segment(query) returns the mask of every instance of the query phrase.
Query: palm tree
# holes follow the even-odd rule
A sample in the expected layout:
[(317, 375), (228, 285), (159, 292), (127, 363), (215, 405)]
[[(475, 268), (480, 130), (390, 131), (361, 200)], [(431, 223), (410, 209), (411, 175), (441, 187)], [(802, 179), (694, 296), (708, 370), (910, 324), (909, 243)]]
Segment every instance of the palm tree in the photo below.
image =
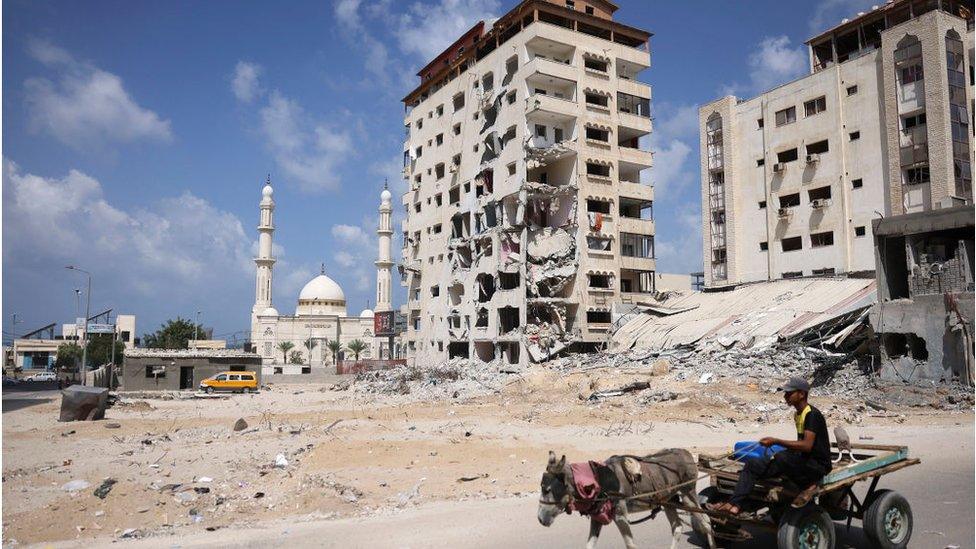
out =
[(303, 362), (302, 354), (301, 350), (291, 351), (289, 362), (291, 364), (302, 364)]
[(283, 354), (283, 363), (287, 363), (287, 359), (288, 353), (293, 347), (294, 349), (294, 344), (288, 341), (278, 343), (277, 347)]
[(311, 362), (312, 350), (317, 346), (318, 342), (314, 339), (310, 337), (303, 342), (304, 347), (307, 349), (309, 354), (308, 365), (311, 366)]
[(326, 344), (327, 348), (331, 351), (334, 364), (337, 363), (337, 358), (338, 354), (342, 351), (343, 347), (340, 341), (336, 340), (329, 340)]
[(361, 353), (369, 346), (366, 343), (358, 339), (354, 339), (347, 344), (347, 349), (353, 353), (356, 361), (358, 361)]

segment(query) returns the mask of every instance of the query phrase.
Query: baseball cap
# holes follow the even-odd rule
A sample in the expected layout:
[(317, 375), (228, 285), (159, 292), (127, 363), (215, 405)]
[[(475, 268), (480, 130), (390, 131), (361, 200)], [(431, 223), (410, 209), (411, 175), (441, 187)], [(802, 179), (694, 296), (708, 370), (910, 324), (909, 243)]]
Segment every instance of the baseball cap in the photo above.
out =
[(780, 388), (780, 390), (786, 392), (796, 391), (798, 390), (809, 394), (810, 385), (806, 380), (800, 377), (790, 377)]

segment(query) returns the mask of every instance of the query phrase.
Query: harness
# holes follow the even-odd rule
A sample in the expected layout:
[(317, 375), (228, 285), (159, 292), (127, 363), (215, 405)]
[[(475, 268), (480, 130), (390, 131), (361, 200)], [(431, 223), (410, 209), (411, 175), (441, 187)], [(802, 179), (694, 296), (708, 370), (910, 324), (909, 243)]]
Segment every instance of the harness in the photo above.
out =
[(619, 493), (619, 482), (612, 470), (602, 462), (591, 461), (584, 463), (572, 463), (569, 467), (572, 472), (575, 491), (577, 497), (571, 497), (567, 510), (570, 515), (574, 510), (604, 525), (612, 522), (615, 514), (614, 502), (610, 494)]

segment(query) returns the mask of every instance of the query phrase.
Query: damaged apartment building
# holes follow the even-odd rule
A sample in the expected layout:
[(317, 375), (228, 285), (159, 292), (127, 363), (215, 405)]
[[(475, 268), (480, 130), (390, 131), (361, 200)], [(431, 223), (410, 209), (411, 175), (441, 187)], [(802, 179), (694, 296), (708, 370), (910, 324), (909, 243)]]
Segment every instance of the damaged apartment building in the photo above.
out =
[(404, 337), (408, 356), (423, 362), (459, 357), (518, 364), (541, 360), (564, 350), (593, 349), (607, 344), (612, 309), (617, 302), (634, 302), (654, 292), (653, 187), (641, 183), (641, 172), (651, 166), (651, 153), (637, 144), (651, 132), (650, 87), (636, 79), (650, 64), (649, 33), (614, 21), (615, 3), (603, 0), (552, 1), (525, 0), (491, 25), (479, 22), (418, 73), (422, 83), (406, 97), (404, 175), (410, 187), (401, 199), (405, 211), (401, 275), (409, 297), (402, 309), (409, 322)]
[(972, 203), (973, 29), (972, 3), (958, 0), (890, 0), (848, 19), (807, 41), (811, 73), (747, 100), (728, 96), (702, 106), (699, 112), (701, 155), (703, 252), (705, 287), (716, 288), (750, 282), (813, 276), (854, 275), (875, 276), (873, 221), (884, 217)]

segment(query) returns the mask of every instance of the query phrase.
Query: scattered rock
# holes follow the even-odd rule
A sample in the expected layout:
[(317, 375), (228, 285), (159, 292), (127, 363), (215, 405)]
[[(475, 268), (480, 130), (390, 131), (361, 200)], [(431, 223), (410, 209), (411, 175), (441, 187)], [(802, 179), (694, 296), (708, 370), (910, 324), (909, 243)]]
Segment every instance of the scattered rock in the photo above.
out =
[(108, 423), (104, 424), (104, 427), (108, 429), (117, 429), (121, 428), (121, 424), (113, 422)]
[(284, 454), (277, 454), (274, 463), (274, 468), (288, 468), (289, 463)]
[(93, 494), (97, 497), (101, 499), (105, 499), (112, 489), (117, 482), (115, 479), (110, 478), (106, 478), (101, 484), (98, 488), (96, 488)]
[(73, 492), (86, 489), (92, 485), (88, 482), (79, 478), (79, 480), (74, 480), (66, 483), (61, 486), (62, 490), (70, 492)]
[(248, 424), (243, 418), (239, 418), (233, 425), (233, 431), (238, 432), (248, 428)]

